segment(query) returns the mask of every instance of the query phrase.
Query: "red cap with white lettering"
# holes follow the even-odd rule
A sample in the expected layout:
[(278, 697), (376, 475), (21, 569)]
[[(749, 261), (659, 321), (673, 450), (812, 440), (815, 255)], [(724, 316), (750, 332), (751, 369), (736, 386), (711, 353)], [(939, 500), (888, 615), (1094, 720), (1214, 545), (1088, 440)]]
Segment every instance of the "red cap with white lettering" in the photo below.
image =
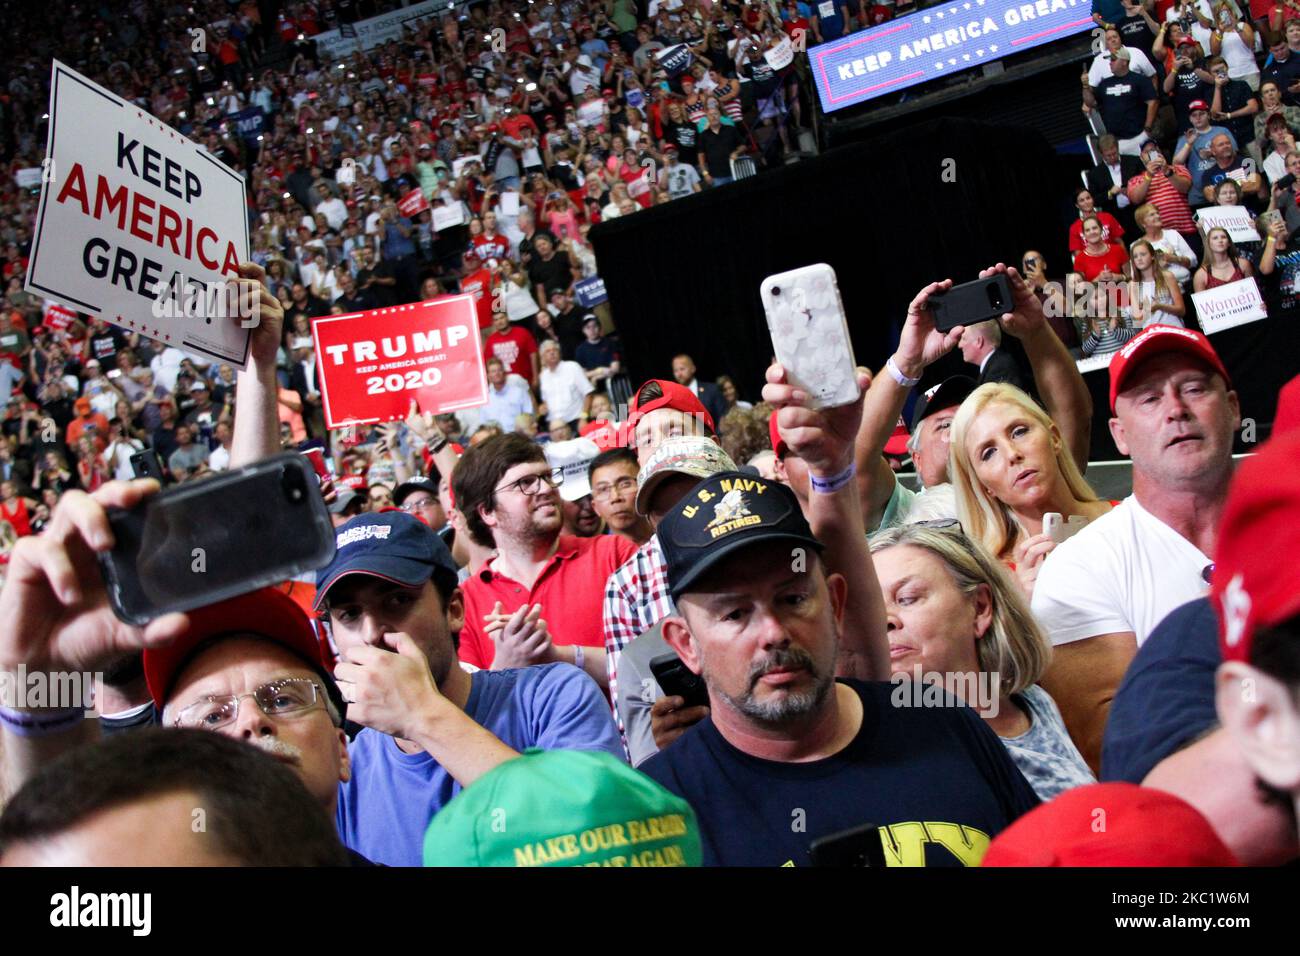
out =
[(1198, 331), (1170, 325), (1157, 324), (1150, 326), (1120, 349), (1109, 365), (1110, 383), (1109, 397), (1111, 413), (1115, 411), (1117, 397), (1122, 390), (1126, 379), (1145, 359), (1165, 351), (1180, 350), (1188, 353), (1206, 363), (1225, 380), (1225, 387), (1232, 389), (1231, 379), (1225, 367), (1207, 337)]

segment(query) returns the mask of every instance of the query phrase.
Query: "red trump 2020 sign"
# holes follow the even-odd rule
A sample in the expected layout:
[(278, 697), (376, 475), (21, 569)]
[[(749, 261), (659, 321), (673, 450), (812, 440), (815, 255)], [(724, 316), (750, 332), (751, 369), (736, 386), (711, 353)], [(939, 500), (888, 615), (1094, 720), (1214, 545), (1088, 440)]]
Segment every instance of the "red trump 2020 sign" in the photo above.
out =
[(404, 419), (414, 397), (421, 412), (446, 413), (486, 403), (487, 389), (476, 313), (472, 295), (455, 295), (422, 302), (316, 319), (312, 325), (326, 421), (328, 428)]

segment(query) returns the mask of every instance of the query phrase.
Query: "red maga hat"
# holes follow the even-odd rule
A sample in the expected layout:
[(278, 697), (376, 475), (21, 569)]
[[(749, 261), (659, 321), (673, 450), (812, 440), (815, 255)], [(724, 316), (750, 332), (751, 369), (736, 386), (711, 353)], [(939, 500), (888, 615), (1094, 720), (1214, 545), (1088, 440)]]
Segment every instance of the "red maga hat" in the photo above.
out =
[(166, 646), (146, 649), (143, 654), (143, 669), (150, 694), (159, 709), (164, 707), (177, 677), (203, 644), (211, 639), (227, 635), (252, 634), (281, 645), (318, 671), (328, 673), (331, 668), (311, 620), (298, 604), (282, 592), (272, 588), (264, 588), (189, 612), (190, 627), (183, 635)]
[(1195, 807), (1170, 793), (1126, 783), (1104, 783), (1073, 788), (1018, 819), (992, 842), (981, 863), (987, 867), (1010, 867), (1235, 866), (1240, 865), (1209, 822)]
[(1181, 327), (1158, 324), (1149, 327), (1126, 344), (1113, 358), (1109, 367), (1110, 383), (1109, 395), (1111, 412), (1115, 411), (1117, 397), (1124, 387), (1126, 379), (1145, 359), (1162, 352), (1175, 350), (1184, 351), (1203, 361), (1224, 378), (1227, 387), (1231, 389), (1231, 378), (1217, 353), (1206, 336), (1199, 332)]
[[(649, 380), (637, 389), (630, 404), (628, 420), (621, 426), (623, 437), (621, 444), (635, 448), (635, 430), (640, 418), (652, 411), (662, 408), (669, 408), (691, 415), (699, 416), (705, 425), (709, 434), (716, 434), (716, 426), (711, 416), (694, 393), (688, 388), (674, 381), (664, 380)], [(658, 384), (662, 392), (660, 397), (649, 401), (642, 405), (637, 402), (643, 389), (652, 382)]]
[(1270, 439), (1256, 456), (1242, 464), (1233, 479), (1220, 524), (1220, 536), (1216, 544), (1211, 599), (1220, 621), (1220, 646), (1224, 660), (1249, 661), (1253, 638), (1260, 629), (1282, 623), (1300, 612), (1300, 565), (1282, 558), (1294, 551), (1300, 519), (1300, 433), (1292, 430)]

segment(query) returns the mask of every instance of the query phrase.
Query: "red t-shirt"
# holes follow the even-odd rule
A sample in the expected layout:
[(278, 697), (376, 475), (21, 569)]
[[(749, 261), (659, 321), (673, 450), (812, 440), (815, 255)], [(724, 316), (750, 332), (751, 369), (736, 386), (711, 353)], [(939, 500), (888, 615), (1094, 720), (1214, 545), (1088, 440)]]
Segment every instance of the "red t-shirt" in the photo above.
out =
[(539, 351), (534, 337), (525, 329), (518, 326), (513, 326), (504, 333), (493, 332), (487, 339), (485, 345), (485, 358), (495, 357), (501, 361), (507, 373), (521, 375), (532, 387), (535, 383), (531, 356)]
[(807, 38), (811, 38), (811, 28), (808, 19), (802, 16), (799, 16), (786, 21), (782, 25), (784, 30), (791, 38), (795, 37), (798, 31), (802, 31), (807, 44)]
[[(1093, 214), (1101, 222), (1104, 241), (1111, 244), (1119, 244), (1124, 234), (1123, 228), (1108, 212), (1098, 211)], [(1080, 218), (1071, 225), (1069, 232), (1069, 251), (1074, 252), (1082, 250), (1085, 245), (1082, 235), (1082, 226), (1083, 222)]]
[(484, 616), (492, 611), (499, 600), (507, 614), (526, 604), (540, 604), (553, 642), (557, 646), (579, 645), (604, 649), (603, 607), (607, 578), (636, 551), (636, 545), (622, 536), (612, 535), (584, 538), (561, 534), (556, 551), (530, 591), (520, 584), (492, 571), (490, 563), (462, 584), (466, 618), (460, 634), (459, 656), (462, 661), (481, 668), (490, 668), (495, 654), (495, 646), (491, 637), (484, 632)]
[(499, 125), (504, 133), (512, 139), (519, 139), (524, 129), (531, 128), (535, 134), (540, 137), (540, 132), (534, 120), (528, 114), (515, 114), (501, 120)]
[(19, 538), (32, 534), (29, 513), (25, 502), (20, 496), (12, 507), (0, 502), (0, 516), (10, 524)]
[[(1186, 236), (1195, 233), (1197, 228), (1191, 212), (1186, 194), (1177, 189), (1167, 176), (1161, 175), (1150, 180), (1145, 200), (1154, 205), (1159, 212), (1164, 228), (1172, 229)], [(1125, 187), (1131, 201), (1139, 184), (1146, 174), (1144, 173), (1130, 179)], [(1185, 166), (1176, 164), (1169, 167), (1181, 178), (1192, 179), (1191, 173)]]
[(1074, 270), (1083, 275), (1084, 279), (1090, 282), (1097, 278), (1106, 269), (1113, 273), (1120, 273), (1122, 265), (1129, 260), (1129, 255), (1121, 245), (1107, 245), (1107, 252), (1102, 256), (1094, 257), (1085, 250), (1078, 251), (1074, 259)]
[(483, 234), (472, 238), (470, 245), (483, 263), (492, 258), (500, 260), (506, 258), (510, 249), (510, 240), (503, 235), (499, 234)]
[(486, 268), (482, 268), (464, 277), (461, 281), (461, 292), (473, 295), (478, 316), (480, 330), (491, 327), (492, 322), (492, 273)]

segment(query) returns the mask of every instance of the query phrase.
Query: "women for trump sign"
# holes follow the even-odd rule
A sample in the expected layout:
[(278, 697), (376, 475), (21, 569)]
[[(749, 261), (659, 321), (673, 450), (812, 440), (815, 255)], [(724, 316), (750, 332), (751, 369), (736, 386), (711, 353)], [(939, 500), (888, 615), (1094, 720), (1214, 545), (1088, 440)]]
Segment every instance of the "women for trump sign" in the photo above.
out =
[(1192, 294), (1195, 306), (1197, 317), (1205, 334), (1212, 334), (1240, 325), (1266, 318), (1267, 312), (1257, 284), (1254, 278), (1247, 278)]

